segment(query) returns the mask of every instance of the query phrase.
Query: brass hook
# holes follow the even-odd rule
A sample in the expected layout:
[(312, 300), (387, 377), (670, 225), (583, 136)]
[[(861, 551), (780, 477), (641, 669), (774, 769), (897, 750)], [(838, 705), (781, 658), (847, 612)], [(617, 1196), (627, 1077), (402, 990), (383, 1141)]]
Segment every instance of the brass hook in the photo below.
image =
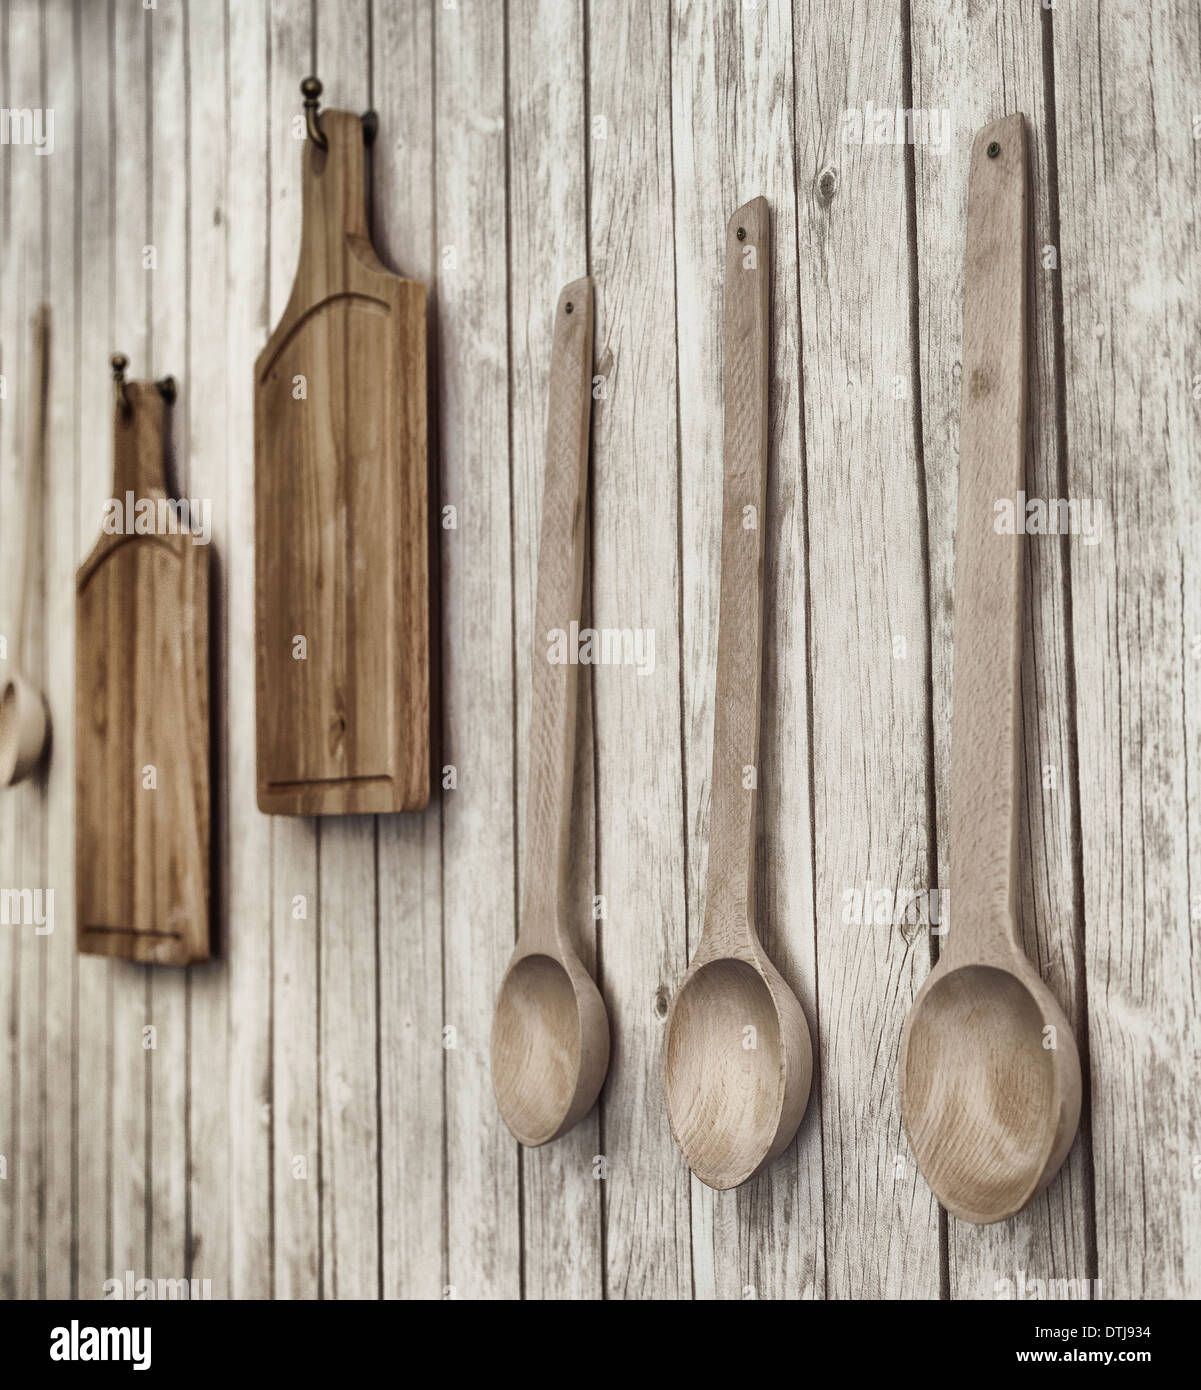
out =
[(111, 358), (111, 364), (116, 394), (117, 403), (123, 414), (130, 414), (131, 404), (126, 392), (125, 377), (125, 372), (129, 364), (127, 356), (121, 353), (114, 353)]
[(309, 76), (302, 80), (301, 84), (308, 135), (317, 147), (323, 150), (328, 150), (328, 141), (320, 127), (318, 119), (320, 99), (323, 88), (322, 84), (316, 76)]
[[(316, 76), (312, 75), (303, 79), (301, 84), (308, 135), (317, 147), (323, 150), (328, 150), (328, 139), (320, 128), (319, 117), (320, 98), (324, 87)], [(361, 120), (365, 145), (373, 145), (378, 131), (378, 113), (372, 109), (363, 113)]]
[(177, 383), (173, 376), (169, 375), (154, 383), (161, 397), (168, 406), (174, 405), (177, 397)]

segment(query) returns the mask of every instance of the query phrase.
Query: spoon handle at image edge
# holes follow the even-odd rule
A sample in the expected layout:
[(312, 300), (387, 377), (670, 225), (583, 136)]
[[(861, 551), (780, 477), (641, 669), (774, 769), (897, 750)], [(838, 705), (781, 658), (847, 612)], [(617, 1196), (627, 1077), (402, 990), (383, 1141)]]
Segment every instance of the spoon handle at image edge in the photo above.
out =
[(568, 652), (580, 619), (585, 548), (593, 325), (593, 286), (586, 276), (562, 289), (556, 308), (550, 375), (545, 470), (534, 629), (527, 795), (526, 852), (519, 935), (523, 945), (537, 944), (561, 960), (573, 947), (558, 936), (564, 931), (575, 748), (578, 671)]
[(952, 964), (996, 958), (1003, 961), (1016, 950), (1017, 818), (1023, 553), (1019, 519), (1012, 515), (1023, 487), (1027, 386), (1027, 153), (1024, 120), (1019, 113), (992, 124), (977, 135), (972, 151), (968, 193), (955, 572), (949, 862), (950, 922), (942, 954)]

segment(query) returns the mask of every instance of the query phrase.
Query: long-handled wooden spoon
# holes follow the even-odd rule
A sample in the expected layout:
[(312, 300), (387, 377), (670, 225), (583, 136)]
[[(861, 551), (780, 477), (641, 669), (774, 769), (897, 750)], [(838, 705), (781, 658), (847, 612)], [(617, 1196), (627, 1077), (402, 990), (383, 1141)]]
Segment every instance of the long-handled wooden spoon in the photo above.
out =
[(546, 462), (535, 617), (527, 810), (526, 860), (518, 941), (499, 991), (492, 1031), (492, 1077), (500, 1111), (513, 1136), (528, 1146), (539, 1146), (569, 1131), (593, 1106), (607, 1072), (610, 1040), (607, 1013), (596, 985), (574, 947), (567, 922), (567, 891), (576, 721), (577, 667), (551, 659), (550, 636), (556, 629), (567, 635), (579, 621), (582, 596), (591, 391), (593, 292), (590, 278), (568, 284), (557, 303), (551, 363)]
[(770, 228), (767, 201), (759, 197), (738, 210), (728, 224), (726, 249), (724, 353), (724, 472), (720, 602), (707, 901), (702, 938), (673, 1003), (667, 1026), (665, 1094), (671, 1129), (692, 1170), (705, 1184), (722, 1190), (742, 1184), (783, 1151), (795, 1134), (807, 1105), (812, 1071), (812, 1039), (800, 1004), (762, 949), (755, 926), (754, 856), (761, 671), (763, 547), (768, 423)]
[(995, 503), (1023, 488), (1026, 398), (1027, 162), (1024, 118), (1018, 113), (985, 126), (975, 137), (969, 175), (954, 627), (954, 683), (949, 840), (950, 916), (940, 960), (915, 998), (900, 1041), (900, 1089), (904, 1125), (920, 1170), (944, 1208), (961, 1219), (985, 1224), (1012, 1216), (1055, 1175), (1071, 1144), (1079, 1118), (1082, 1081), (1070, 1023), (1021, 948), (1017, 930), (1019, 739), (1022, 553), (1020, 535), (997, 534)]
[(42, 693), (14, 667), (20, 659), (32, 551), (40, 532), (40, 506), (34, 506), (44, 485), (48, 395), (49, 309), (42, 305), (34, 318), (33, 385), (27, 429), (26, 514), (18, 580), (19, 598), (10, 659), (14, 664), (0, 685), (0, 786), (14, 785), (30, 775), (40, 760), (48, 740), (49, 728), (46, 706)]

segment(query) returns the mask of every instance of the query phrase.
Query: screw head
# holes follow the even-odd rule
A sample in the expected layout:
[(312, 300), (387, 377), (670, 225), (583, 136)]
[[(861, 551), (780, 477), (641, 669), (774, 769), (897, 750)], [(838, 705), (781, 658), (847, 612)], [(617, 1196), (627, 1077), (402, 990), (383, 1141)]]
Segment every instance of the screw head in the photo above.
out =
[(573, 312), (574, 308), (573, 302), (568, 301), (565, 306), (565, 312), (570, 315)]
[(746, 238), (746, 231), (744, 227), (739, 227), (736, 234), (739, 241), (744, 241)]
[(987, 146), (987, 154), (989, 158), (996, 158), (1000, 152), (1000, 143), (994, 140)]

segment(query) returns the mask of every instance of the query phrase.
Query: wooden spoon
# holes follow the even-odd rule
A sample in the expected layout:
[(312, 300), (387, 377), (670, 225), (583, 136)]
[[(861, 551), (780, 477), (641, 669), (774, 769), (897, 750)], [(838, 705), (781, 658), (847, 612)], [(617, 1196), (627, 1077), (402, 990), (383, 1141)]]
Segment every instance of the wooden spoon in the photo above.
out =
[[(40, 509), (33, 500), (41, 494), (45, 469), (48, 394), (49, 308), (43, 304), (34, 318), (34, 373), (28, 436), (30, 443), (26, 473), (27, 502), (19, 577), (19, 597), (15, 629), (12, 638), (12, 661), (20, 660), (33, 538), (40, 533)], [(0, 682), (0, 786), (14, 785), (29, 776), (41, 759), (50, 732), (44, 695), (15, 668)]]
[(1020, 113), (992, 123), (976, 134), (971, 160), (968, 201), (954, 631), (954, 688), (949, 845), (950, 920), (940, 960), (915, 998), (900, 1041), (900, 1090), (905, 1129), (921, 1172), (944, 1207), (962, 1220), (985, 1224), (1012, 1216), (1052, 1179), (1072, 1143), (1080, 1110), (1081, 1076), (1075, 1041), (1064, 1013), (1022, 951), (1017, 930), (1019, 739), (1022, 556), (1020, 535), (997, 534), (994, 504), (1023, 488), (1026, 397), (1027, 164), (1025, 126)]
[(807, 1106), (812, 1070), (812, 1039), (800, 1004), (762, 949), (755, 927), (754, 852), (760, 705), (763, 549), (768, 422), (770, 227), (767, 200), (759, 197), (736, 211), (727, 228), (724, 348), (724, 474), (720, 604), (707, 901), (702, 938), (673, 1003), (667, 1025), (665, 1095), (672, 1132), (695, 1175), (712, 1188), (725, 1189), (740, 1185), (782, 1152), (793, 1137)]
[(533, 660), (525, 873), (518, 940), (499, 991), (492, 1031), (492, 1077), (499, 1108), (510, 1131), (522, 1143), (533, 1148), (565, 1134), (592, 1108), (608, 1069), (610, 1038), (606, 1009), (596, 985), (575, 949), (567, 923), (567, 891), (575, 746), (577, 666), (550, 660), (549, 634), (556, 629), (568, 634), (581, 616), (591, 391), (593, 292), (590, 278), (569, 283), (559, 296), (553, 341)]

